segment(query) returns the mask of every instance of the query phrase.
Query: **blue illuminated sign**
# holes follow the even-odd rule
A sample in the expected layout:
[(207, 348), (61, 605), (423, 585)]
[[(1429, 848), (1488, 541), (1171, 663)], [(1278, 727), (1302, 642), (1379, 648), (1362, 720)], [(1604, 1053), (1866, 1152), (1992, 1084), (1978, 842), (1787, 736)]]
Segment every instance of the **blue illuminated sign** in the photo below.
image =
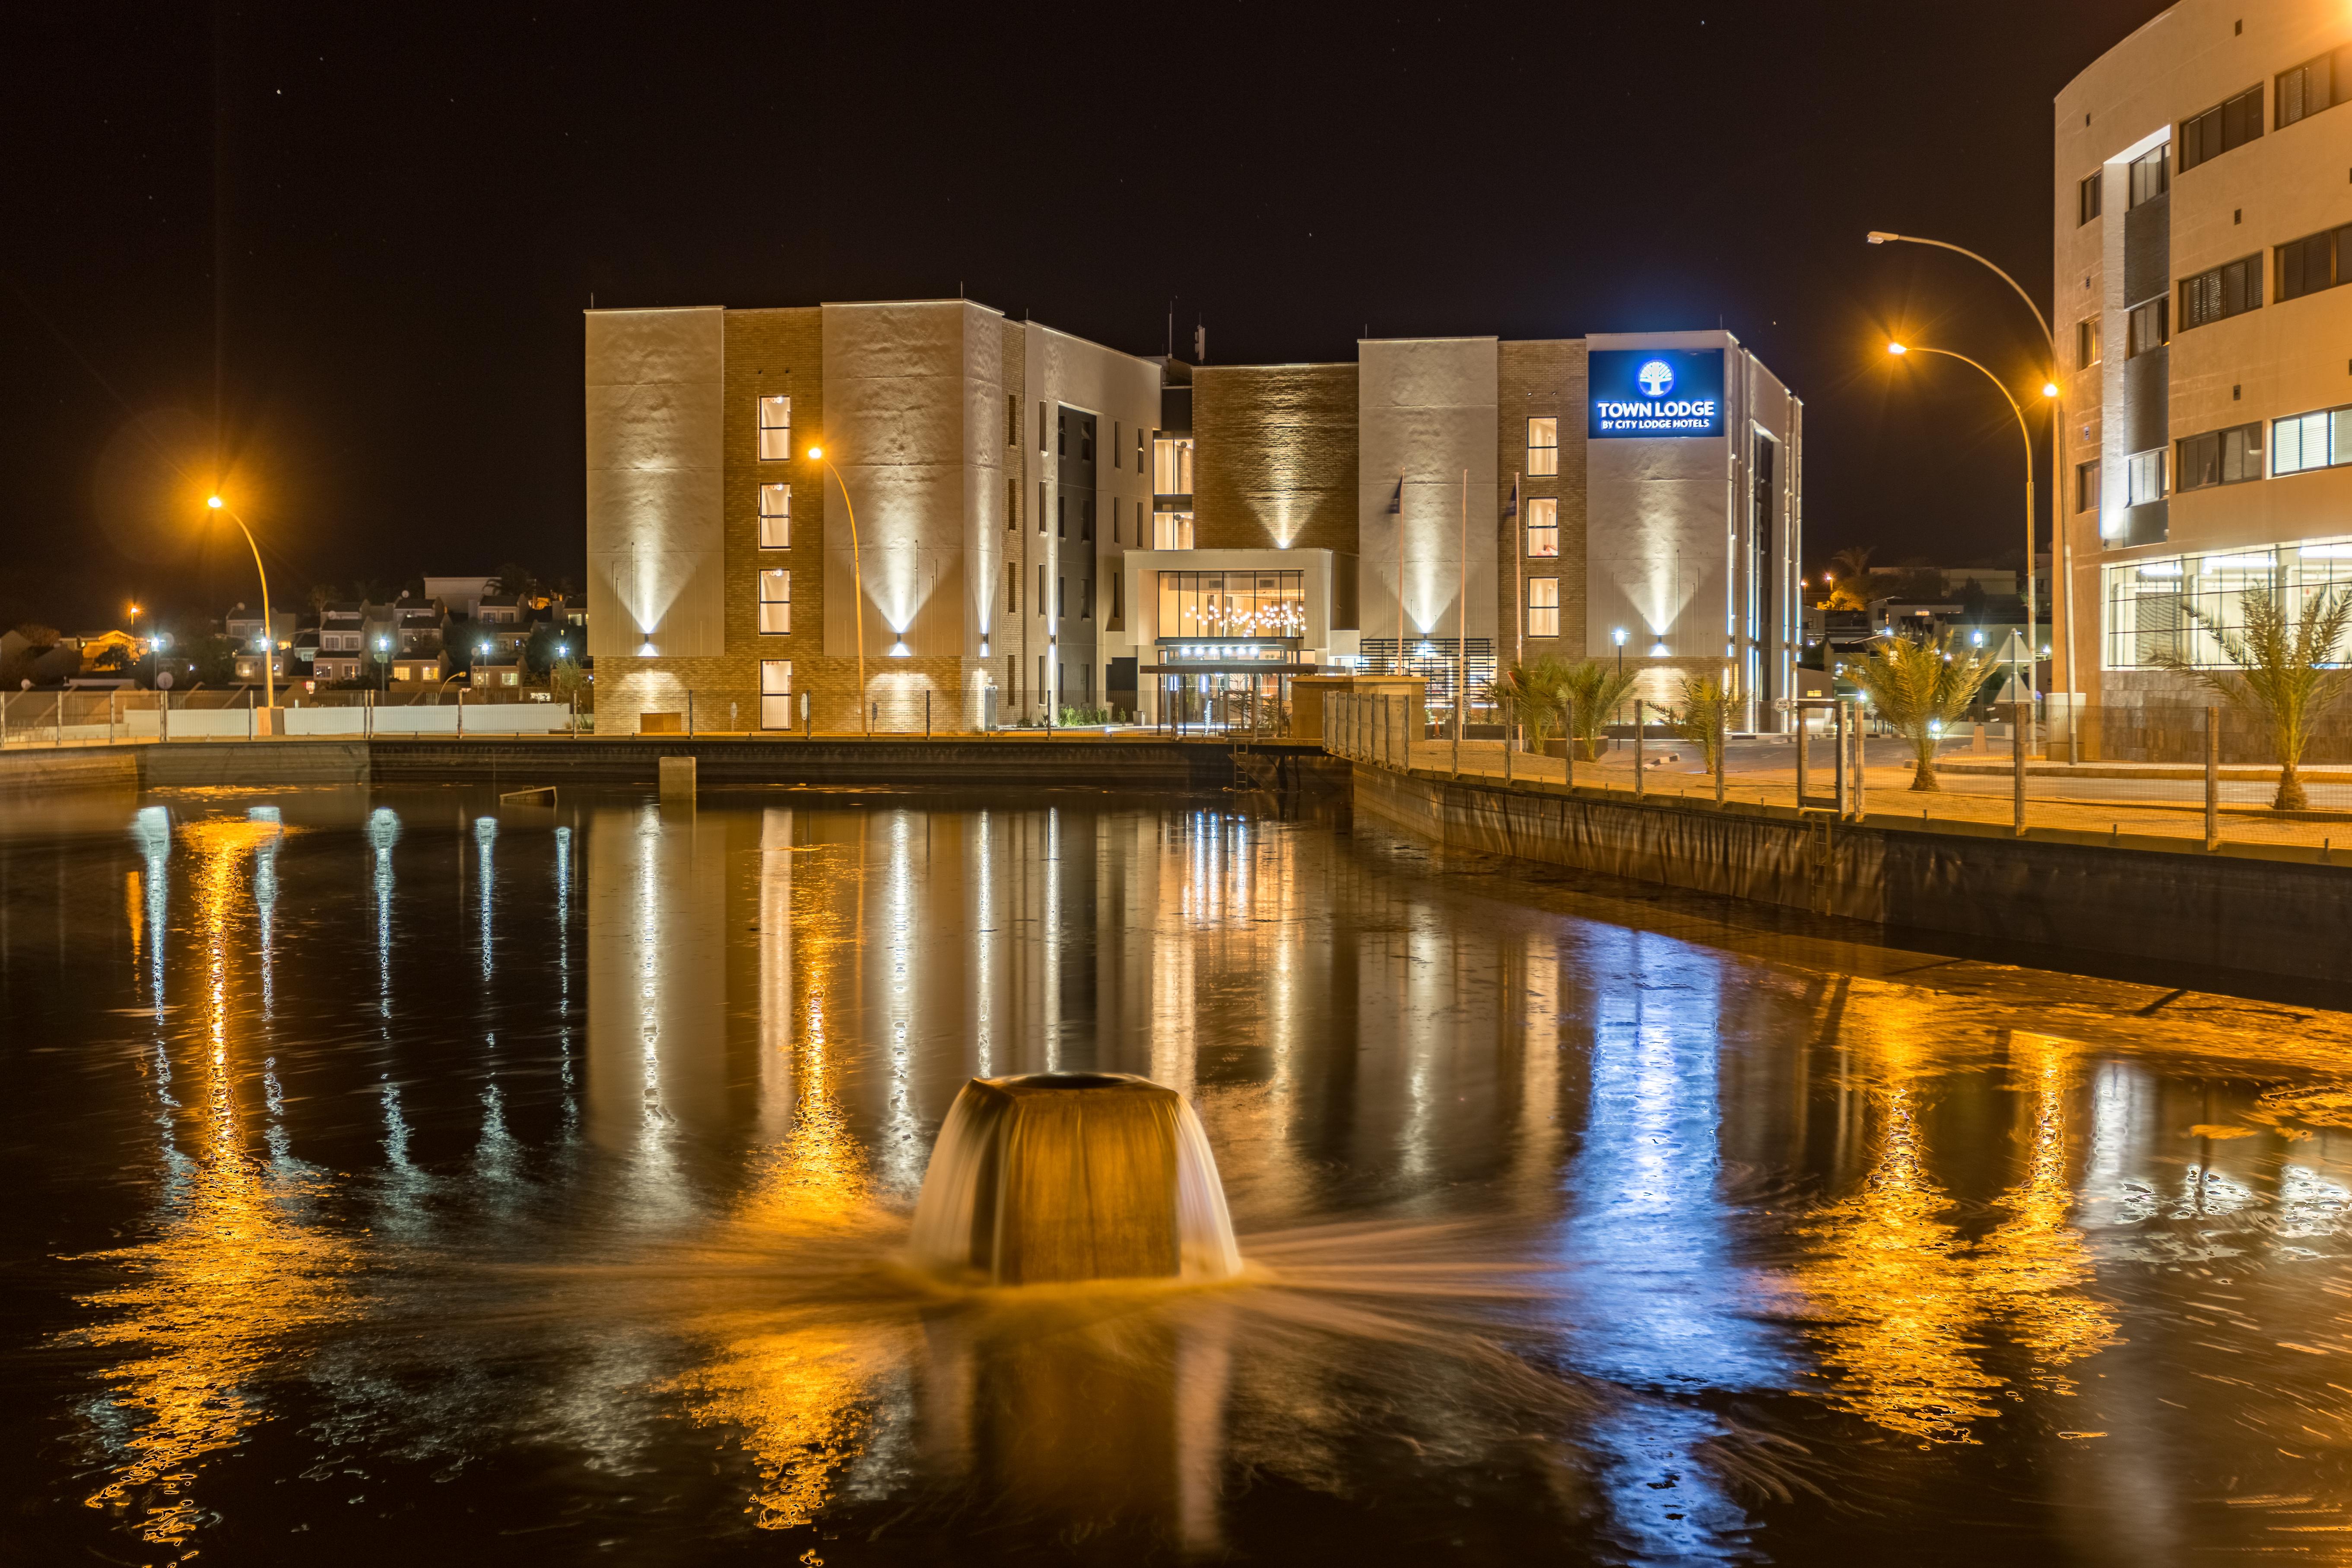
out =
[(1723, 351), (1710, 350), (1593, 350), (1589, 356), (1589, 437), (1593, 439), (1717, 437), (1725, 435)]

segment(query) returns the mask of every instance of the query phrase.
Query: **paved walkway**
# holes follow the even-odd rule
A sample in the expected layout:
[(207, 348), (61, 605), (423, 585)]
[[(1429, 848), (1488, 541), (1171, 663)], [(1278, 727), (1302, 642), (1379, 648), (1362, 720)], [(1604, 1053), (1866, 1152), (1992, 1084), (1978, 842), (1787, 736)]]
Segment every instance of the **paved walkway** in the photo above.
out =
[[(2202, 769), (2167, 770), (2163, 777), (2070, 776), (2062, 763), (2052, 772), (2036, 763), (2028, 772), (2028, 826), (2203, 841)], [(1864, 803), (1866, 819), (1959, 821), (2007, 826), (2013, 819), (2012, 780), (2006, 767), (1997, 773), (1939, 769), (1940, 791), (1914, 793), (1908, 745), (1874, 741), (1869, 746)], [(2270, 811), (2276, 771), (2239, 769), (2221, 784), (2222, 840), (2331, 847), (2340, 841), (2352, 859), (2352, 779), (2305, 778), (2313, 810), (2307, 816), (2283, 818)], [(1789, 742), (1736, 742), (1729, 757), (1725, 795), (1728, 800), (1788, 806), (1796, 804), (1796, 774)], [(1713, 801), (1715, 782), (1699, 763), (1699, 749), (1684, 742), (1651, 741), (1643, 748), (1652, 764), (1641, 779), (1643, 794)], [(1575, 784), (1633, 794), (1635, 782), (1630, 746), (1591, 763), (1577, 763)], [(1500, 742), (1465, 742), (1460, 751), (1463, 773), (1500, 781), (1505, 770)], [(1564, 760), (1517, 752), (1509, 759), (1512, 777), (1562, 783), (1569, 773)], [(1454, 745), (1443, 741), (1413, 742), (1411, 762), (1418, 768), (1445, 773), (1453, 766)], [(1832, 788), (1827, 743), (1814, 742), (1811, 786), (1823, 805)]]

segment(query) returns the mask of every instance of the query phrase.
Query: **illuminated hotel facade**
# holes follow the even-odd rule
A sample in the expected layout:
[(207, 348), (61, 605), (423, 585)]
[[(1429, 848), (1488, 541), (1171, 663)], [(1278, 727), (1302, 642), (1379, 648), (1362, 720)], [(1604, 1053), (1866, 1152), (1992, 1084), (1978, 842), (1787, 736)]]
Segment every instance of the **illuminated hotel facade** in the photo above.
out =
[(1207, 367), (1121, 353), (961, 300), (748, 309), (591, 310), (585, 334), (587, 541), (600, 730), (628, 734), (689, 709), (698, 730), (968, 730), (1072, 710), (1193, 719), (1249, 711), (1214, 699), (1245, 693), (1277, 703), (1293, 674), (1405, 666), (1448, 691), (1458, 657), (1474, 689), (1515, 658), (1623, 658), (1663, 701), (1688, 673), (1728, 674), (1748, 699), (1750, 727), (1778, 728), (1775, 702), (1793, 692), (1801, 533), (1801, 403), (1751, 354), (1721, 331), (1516, 342), (1488, 337), (1362, 341), (1352, 363)]
[(2164, 656), (2221, 665), (2218, 641), (2199, 620), (2236, 626), (2247, 587), (2274, 587), (2293, 603), (2352, 578), (2352, 291), (2336, 292), (2352, 276), (2352, 16), (2333, 0), (2284, 0), (2260, 7), (2181, 0), (2101, 58), (2055, 100), (2055, 301), (2066, 423), (2063, 579), (2069, 584), (2051, 679), (2063, 690), (2069, 673), (2087, 700), (2116, 705), (2210, 700), (2158, 663)]

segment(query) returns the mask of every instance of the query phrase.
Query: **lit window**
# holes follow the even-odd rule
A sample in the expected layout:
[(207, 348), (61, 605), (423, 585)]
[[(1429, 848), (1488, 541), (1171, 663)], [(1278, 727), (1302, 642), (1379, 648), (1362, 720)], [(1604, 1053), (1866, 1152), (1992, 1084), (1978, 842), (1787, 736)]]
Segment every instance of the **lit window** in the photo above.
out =
[(2129, 205), (2134, 208), (2168, 193), (2168, 145), (2158, 145), (2129, 164)]
[(764, 483), (760, 486), (760, 547), (763, 549), (787, 549), (791, 543), (791, 486), (786, 483)]
[(2149, 301), (2132, 310), (2127, 316), (2129, 330), (2126, 357), (2137, 357), (2163, 346), (2168, 342), (2169, 329), (2168, 296)]
[(790, 660), (761, 660), (761, 726), (769, 730), (789, 730), (792, 726), (791, 700), (793, 666)]
[(1528, 578), (1527, 632), (1529, 637), (1557, 637), (1559, 634), (1559, 579), (1555, 577)]
[(2165, 450), (2158, 448), (2130, 456), (2126, 461), (2126, 506), (2138, 506), (2163, 499), (2166, 493)]
[(792, 457), (791, 417), (791, 398), (787, 395), (763, 395), (758, 398), (758, 458), (762, 460), (781, 460)]
[(2100, 216), (2103, 205), (2103, 172), (2095, 172), (2078, 184), (2078, 226)]
[(1153, 548), (1160, 550), (1189, 550), (1194, 548), (1193, 513), (1186, 512), (1156, 512), (1153, 519)]
[(1553, 498), (1528, 498), (1526, 502), (1526, 553), (1531, 557), (1555, 557), (1559, 554), (1558, 500)]
[(1558, 474), (1558, 421), (1556, 417), (1528, 418), (1527, 446), (1528, 473), (1531, 476), (1549, 476)]
[(2095, 316), (2078, 321), (2076, 332), (2077, 363), (2079, 369), (2088, 369), (2100, 363), (2102, 352), (2102, 324), (2100, 319)]
[(787, 570), (763, 570), (759, 573), (759, 632), (764, 635), (788, 634), (791, 630), (791, 573)]
[(2095, 459), (2076, 466), (2076, 502), (2075, 509), (2078, 512), (2091, 510), (2097, 507), (2100, 498), (2100, 460)]
[(1189, 437), (1160, 438), (1155, 443), (1154, 490), (1159, 495), (1189, 495), (1192, 493), (1194, 442)]

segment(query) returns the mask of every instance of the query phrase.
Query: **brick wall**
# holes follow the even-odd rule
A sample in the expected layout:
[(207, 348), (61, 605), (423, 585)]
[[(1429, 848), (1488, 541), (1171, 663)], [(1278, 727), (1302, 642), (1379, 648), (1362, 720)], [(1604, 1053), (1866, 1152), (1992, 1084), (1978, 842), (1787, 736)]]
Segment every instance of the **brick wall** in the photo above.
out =
[(1199, 368), (1193, 376), (1195, 546), (1202, 549), (1324, 548), (1349, 553), (1358, 552), (1358, 367), (1341, 364)]
[[(1556, 639), (1528, 639), (1523, 646), (1527, 658), (1551, 656), (1573, 660), (1586, 656), (1588, 646), (1587, 595), (1586, 442), (1587, 346), (1581, 340), (1502, 342), (1498, 352), (1497, 440), (1498, 513), (1508, 506), (1512, 475), (1520, 474), (1521, 510), (1517, 517), (1502, 519), (1498, 537), (1498, 664), (1507, 665), (1515, 656), (1527, 575), (1557, 575), (1560, 580), (1559, 637)], [(1525, 556), (1527, 499), (1554, 497), (1559, 502), (1559, 553), (1556, 558), (1540, 559)], [(1527, 419), (1545, 416), (1559, 420), (1557, 476), (1528, 476)]]

